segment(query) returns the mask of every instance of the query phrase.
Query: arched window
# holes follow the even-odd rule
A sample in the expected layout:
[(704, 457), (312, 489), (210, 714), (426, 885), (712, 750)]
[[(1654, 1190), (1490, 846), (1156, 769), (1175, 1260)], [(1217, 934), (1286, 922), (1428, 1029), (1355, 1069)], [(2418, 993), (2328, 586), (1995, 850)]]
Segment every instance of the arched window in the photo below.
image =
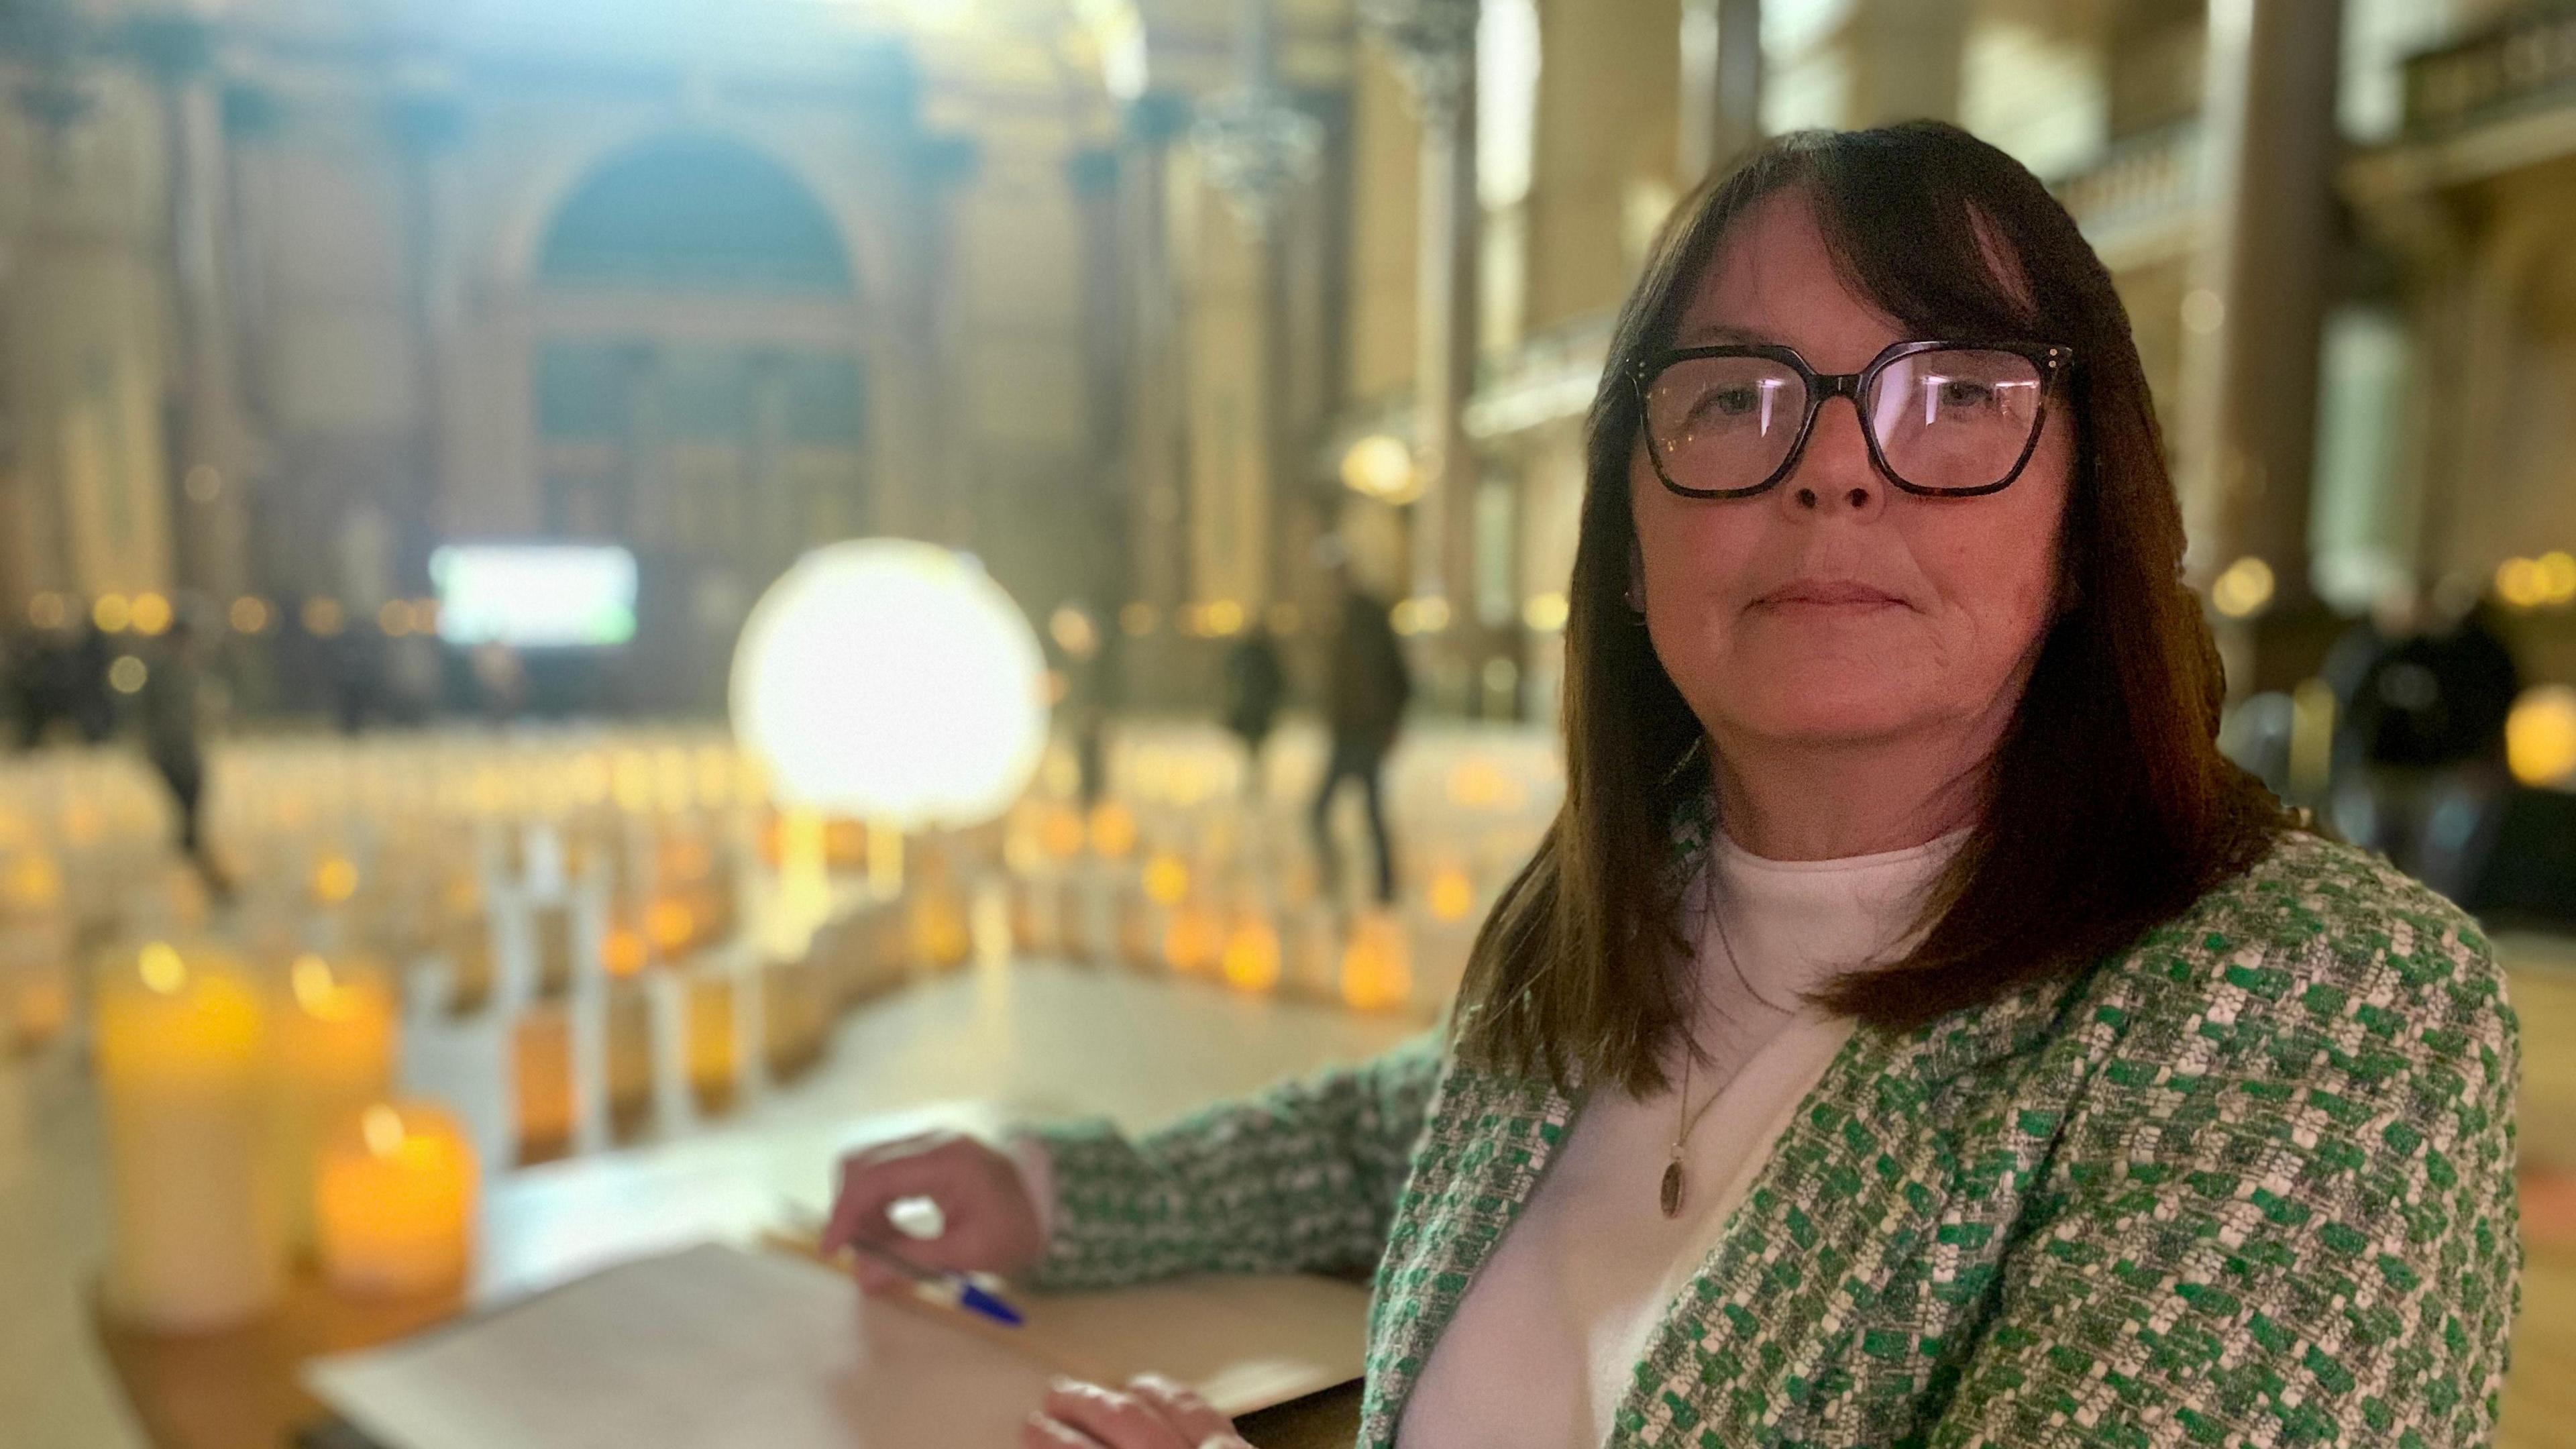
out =
[(657, 290), (846, 295), (855, 290), (842, 237), (823, 207), (790, 171), (747, 145), (723, 137), (680, 134), (640, 142), (610, 157), (587, 176), (561, 206), (539, 252), (538, 276), (547, 287), (615, 287)]

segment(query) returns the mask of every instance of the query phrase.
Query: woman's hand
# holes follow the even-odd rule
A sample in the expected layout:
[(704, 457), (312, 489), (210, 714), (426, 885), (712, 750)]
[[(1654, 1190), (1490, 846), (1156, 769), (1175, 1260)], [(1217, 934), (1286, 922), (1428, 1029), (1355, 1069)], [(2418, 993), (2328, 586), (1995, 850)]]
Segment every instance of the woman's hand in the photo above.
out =
[(1122, 1392), (1068, 1379), (1057, 1379), (1041, 1410), (1031, 1414), (1023, 1432), (1023, 1449), (1251, 1449), (1235, 1432), (1233, 1425), (1190, 1389), (1158, 1374), (1135, 1377)]
[[(920, 1134), (867, 1147), (843, 1158), (839, 1193), (819, 1245), (828, 1256), (856, 1240), (888, 1245), (914, 1261), (931, 1267), (1005, 1274), (1031, 1266), (1043, 1257), (1045, 1246), (1037, 1212), (1016, 1165), (1006, 1154), (970, 1136), (945, 1131)], [(938, 1206), (942, 1229), (936, 1237), (918, 1238), (900, 1231), (887, 1218), (888, 1207), (909, 1198), (929, 1198)], [(855, 1262), (860, 1284), (871, 1291), (883, 1291), (904, 1282), (895, 1271), (861, 1255)]]

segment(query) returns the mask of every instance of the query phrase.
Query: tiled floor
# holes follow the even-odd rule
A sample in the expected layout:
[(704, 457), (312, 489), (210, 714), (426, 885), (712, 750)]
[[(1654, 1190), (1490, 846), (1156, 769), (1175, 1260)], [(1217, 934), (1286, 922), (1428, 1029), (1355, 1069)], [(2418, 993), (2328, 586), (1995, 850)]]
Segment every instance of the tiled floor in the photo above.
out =
[[(1198, 1101), (1241, 1091), (1322, 1060), (1362, 1056), (1391, 1044), (1411, 1028), (1402, 1021), (1237, 997), (1208, 987), (1026, 967), (1005, 974), (957, 976), (866, 1011), (848, 1022), (830, 1066), (795, 1089), (754, 1104), (725, 1129), (642, 1151), (704, 1160), (709, 1201), (675, 1205), (638, 1230), (656, 1236), (729, 1221), (748, 1203), (821, 1199), (826, 1168), (858, 1117), (983, 1097), (1014, 1113), (1104, 1112), (1134, 1126), (1164, 1119)], [(10, 1449), (141, 1449), (89, 1343), (82, 1298), (106, 1236), (88, 1102), (71, 1056), (62, 1053), (0, 1066), (0, 1444)], [(2537, 1175), (2527, 1196), (2529, 1259), (2501, 1443), (2512, 1449), (2576, 1444), (2576, 943), (2523, 939), (2503, 942), (2524, 1027), (2524, 1158)], [(506, 1183), (495, 1190), (495, 1210), (541, 1211), (533, 1188), (515, 1209)]]

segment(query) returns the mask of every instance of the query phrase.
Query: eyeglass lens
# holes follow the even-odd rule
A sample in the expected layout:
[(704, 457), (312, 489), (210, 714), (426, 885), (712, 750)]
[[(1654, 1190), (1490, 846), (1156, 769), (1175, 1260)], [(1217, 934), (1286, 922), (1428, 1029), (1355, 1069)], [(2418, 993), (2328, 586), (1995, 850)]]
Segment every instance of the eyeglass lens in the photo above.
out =
[[(1861, 401), (1863, 417), (1889, 470), (1913, 487), (1940, 490), (1988, 488), (2010, 475), (2038, 427), (2044, 379), (2038, 366), (2018, 353), (1947, 347), (1897, 357), (1879, 372)], [(1757, 355), (1684, 358), (1659, 371), (1648, 388), (1646, 412), (1658, 459), (1672, 481), (1686, 488), (1729, 490), (1759, 486), (1779, 471), (1795, 445), (1809, 405), (1805, 380), (1785, 362)]]

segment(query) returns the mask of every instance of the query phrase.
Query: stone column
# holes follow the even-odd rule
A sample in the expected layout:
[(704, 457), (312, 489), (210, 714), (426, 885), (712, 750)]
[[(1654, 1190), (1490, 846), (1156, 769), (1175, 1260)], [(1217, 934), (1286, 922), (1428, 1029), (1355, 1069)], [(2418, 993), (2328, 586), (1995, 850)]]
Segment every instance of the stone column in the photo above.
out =
[(876, 532), (961, 546), (968, 543), (975, 481), (976, 421), (965, 388), (965, 311), (955, 215), (958, 196), (975, 174), (980, 148), (971, 136), (926, 132), (914, 136), (907, 159), (914, 224), (914, 277), (918, 290), (903, 324), (911, 343), (906, 380), (918, 404), (909, 420), (923, 444), (910, 452), (920, 466), (914, 476), (885, 478), (874, 502)]
[(451, 475), (446, 445), (453, 433), (491, 424), (489, 419), (458, 415), (454, 382), (459, 371), (456, 292), (450, 242), (441, 224), (453, 209), (449, 172), (454, 147), (465, 132), (465, 110), (453, 76), (432, 63), (417, 60), (398, 67), (385, 117), (400, 169), (407, 321), (412, 359), (415, 416), (409, 497), (386, 501), (395, 515), (403, 588), (424, 587), (426, 562), (452, 509), (442, 496)]
[(1285, 211), (1312, 171), (1322, 147), (1322, 124), (1296, 107), (1276, 81), (1271, 0), (1239, 0), (1236, 85), (1212, 99), (1191, 134), (1204, 172), (1231, 206), (1250, 257), (1254, 291), (1244, 398), (1256, 464), (1231, 478), (1234, 556), (1220, 561), (1226, 594), (1242, 607), (1246, 627), (1259, 629), (1273, 590), (1271, 553), (1283, 493), (1302, 472), (1286, 427)]
[[(1178, 365), (1177, 308), (1170, 254), (1169, 150), (1186, 125), (1187, 105), (1176, 96), (1150, 92), (1128, 106), (1119, 158), (1120, 294), (1124, 348), (1121, 449), (1133, 567), (1127, 597), (1101, 601), (1105, 612), (1128, 602), (1145, 605), (1154, 622), (1153, 642), (1130, 648), (1123, 656), (1129, 698), (1160, 698), (1171, 677), (1170, 643), (1185, 596), (1187, 545), (1185, 470), (1187, 414)], [(1104, 618), (1103, 627), (1121, 627), (1119, 621)]]
[(1465, 407), (1473, 386), (1477, 323), (1476, 255), (1480, 209), (1476, 184), (1473, 79), (1479, 0), (1363, 0), (1361, 16), (1393, 53), (1416, 101), (1422, 131), (1417, 316), (1415, 454), (1424, 488), (1412, 507), (1411, 592), (1425, 633), (1474, 628), (1472, 603), (1474, 455), (1465, 427)]
[(2212, 0), (2209, 10), (2203, 161), (2208, 208), (2185, 302), (2186, 349), (2179, 449), (2192, 581), (2203, 585), (2241, 556), (2261, 559), (2274, 581), (2271, 609), (2307, 603), (2307, 535), (2322, 318), (2334, 255), (2340, 6), (2325, 0)]
[(132, 43), (159, 83), (163, 113), (170, 268), (180, 334), (175, 363), (178, 409), (171, 464), (180, 479), (173, 530), (178, 581), (218, 601), (229, 601), (249, 584), (246, 492), (256, 450), (241, 404), (234, 330), (227, 287), (226, 218), (229, 183), (222, 101), (205, 21), (173, 16), (153, 20), (134, 31)]
[(1761, 0), (1683, 0), (1680, 46), (1682, 60), (1680, 182), (1685, 189), (1696, 186), (1716, 167), (1728, 164), (1761, 138), (1760, 107), (1763, 62), (1760, 37)]

